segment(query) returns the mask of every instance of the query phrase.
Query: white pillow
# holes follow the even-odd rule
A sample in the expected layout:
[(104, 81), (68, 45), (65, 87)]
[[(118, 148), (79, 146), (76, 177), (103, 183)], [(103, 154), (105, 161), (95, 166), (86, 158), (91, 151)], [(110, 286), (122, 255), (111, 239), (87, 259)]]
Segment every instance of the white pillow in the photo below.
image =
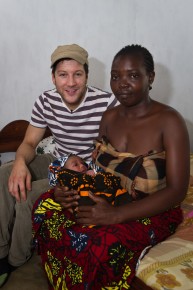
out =
[(38, 155), (48, 153), (53, 153), (54, 151), (55, 146), (55, 142), (53, 136), (48, 136), (50, 137), (45, 138), (41, 141), (40, 142), (36, 148), (36, 152)]

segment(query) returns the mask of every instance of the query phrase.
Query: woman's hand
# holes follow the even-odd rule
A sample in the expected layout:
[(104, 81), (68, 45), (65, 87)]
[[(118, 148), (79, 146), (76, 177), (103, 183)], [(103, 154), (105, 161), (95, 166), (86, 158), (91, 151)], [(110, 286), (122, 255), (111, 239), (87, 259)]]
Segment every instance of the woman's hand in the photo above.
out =
[(91, 206), (79, 206), (76, 211), (76, 215), (77, 223), (89, 226), (90, 225), (105, 225), (114, 224), (118, 223), (117, 214), (118, 207), (116, 208), (110, 204), (105, 200), (102, 198), (91, 193), (89, 193), (89, 197), (95, 202), (95, 205)]
[(78, 205), (78, 200), (80, 197), (77, 191), (75, 190), (69, 190), (69, 188), (67, 187), (57, 186), (56, 185), (54, 194), (55, 200), (56, 201), (65, 209), (67, 209), (73, 212), (73, 208), (76, 208)]

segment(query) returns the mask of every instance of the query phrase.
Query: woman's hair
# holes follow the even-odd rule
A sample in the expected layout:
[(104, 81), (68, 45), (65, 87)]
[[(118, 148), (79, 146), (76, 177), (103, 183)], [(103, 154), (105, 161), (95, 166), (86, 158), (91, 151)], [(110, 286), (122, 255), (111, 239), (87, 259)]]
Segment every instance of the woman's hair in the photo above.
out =
[[(54, 76), (56, 69), (57, 65), (60, 61), (67, 60), (71, 60), (71, 58), (64, 58), (57, 60), (54, 64), (52, 68), (52, 73)], [(84, 66), (84, 68), (87, 78), (88, 76), (89, 71), (88, 64), (85, 63)]]
[(115, 59), (120, 56), (135, 55), (140, 57), (143, 59), (145, 68), (148, 73), (153, 72), (154, 72), (154, 63), (153, 58), (151, 54), (146, 48), (136, 44), (137, 45), (131, 44), (133, 45), (128, 45), (122, 48), (115, 56), (113, 60), (113, 63)]

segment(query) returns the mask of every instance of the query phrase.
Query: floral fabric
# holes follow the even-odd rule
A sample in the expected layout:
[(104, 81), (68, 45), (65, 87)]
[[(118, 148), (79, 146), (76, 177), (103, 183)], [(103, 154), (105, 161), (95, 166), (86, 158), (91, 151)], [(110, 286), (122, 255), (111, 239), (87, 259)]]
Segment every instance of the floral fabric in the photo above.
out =
[(141, 254), (144, 249), (153, 246), (171, 235), (182, 220), (181, 208), (176, 208), (156, 216), (142, 219), (122, 224), (118, 224), (98, 227), (85, 227), (77, 224), (74, 216), (67, 211), (63, 210), (60, 205), (53, 200), (53, 189), (43, 194), (40, 199), (35, 202), (33, 213), (33, 223), (34, 235), (38, 243), (43, 265), (49, 281), (49, 289), (61, 290), (64, 289), (75, 290), (88, 289), (92, 290), (107, 289), (129, 289), (132, 280), (135, 274), (136, 265)]

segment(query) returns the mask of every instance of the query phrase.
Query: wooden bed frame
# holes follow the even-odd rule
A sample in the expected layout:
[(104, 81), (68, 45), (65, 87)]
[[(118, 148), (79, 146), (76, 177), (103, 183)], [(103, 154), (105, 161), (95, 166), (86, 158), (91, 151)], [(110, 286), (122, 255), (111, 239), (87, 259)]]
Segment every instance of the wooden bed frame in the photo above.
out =
[[(29, 122), (25, 120), (15, 120), (6, 125), (0, 132), (0, 153), (13, 152), (15, 152), (21, 143), (24, 137), (27, 128), (29, 124)], [(151, 290), (153, 289), (149, 287), (144, 284), (139, 278), (135, 277), (132, 283), (130, 290)], [(47, 129), (45, 133), (44, 138), (47, 137), (51, 135), (51, 133), (49, 129)]]
[[(29, 122), (25, 120), (15, 120), (6, 125), (0, 132), (0, 153), (15, 152), (16, 152), (19, 146), (23, 140), (26, 130), (29, 124)], [(51, 136), (51, 132), (48, 127), (43, 138), (50, 136)]]

